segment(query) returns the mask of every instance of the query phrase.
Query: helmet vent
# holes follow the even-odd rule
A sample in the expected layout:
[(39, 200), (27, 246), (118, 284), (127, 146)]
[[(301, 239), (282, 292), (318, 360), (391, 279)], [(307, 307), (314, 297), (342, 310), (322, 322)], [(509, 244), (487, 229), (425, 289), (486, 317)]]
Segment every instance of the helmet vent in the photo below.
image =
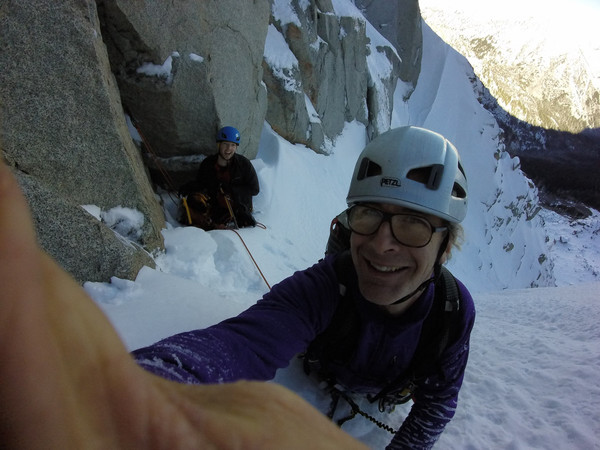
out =
[(431, 166), (414, 169), (408, 172), (406, 177), (411, 180), (416, 181), (425, 185), (428, 189), (435, 190), (439, 188), (441, 182), (444, 169), (444, 166), (440, 164), (436, 164)]
[(465, 179), (466, 179), (466, 174), (464, 170), (460, 161), (459, 159), (458, 164), (458, 169), (462, 174)]
[(382, 174), (382, 167), (368, 158), (363, 158), (360, 165), (357, 176), (357, 180), (361, 180), (365, 178), (376, 176)]
[(462, 186), (461, 187), (458, 183), (454, 183), (451, 195), (454, 197), (463, 199), (467, 197), (467, 195), (465, 191)]

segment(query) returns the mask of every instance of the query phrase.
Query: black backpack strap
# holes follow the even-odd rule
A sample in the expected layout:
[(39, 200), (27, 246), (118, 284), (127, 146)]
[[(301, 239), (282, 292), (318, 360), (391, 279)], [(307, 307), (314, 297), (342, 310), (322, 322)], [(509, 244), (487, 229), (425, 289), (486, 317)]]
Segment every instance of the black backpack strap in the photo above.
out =
[(312, 341), (304, 355), (304, 368), (306, 373), (316, 371), (325, 379), (330, 377), (326, 365), (328, 361), (343, 363), (349, 361), (355, 351), (358, 338), (359, 319), (353, 299), (348, 297), (346, 293), (352, 290), (356, 280), (356, 274), (350, 253), (350, 251), (344, 251), (336, 256), (334, 267), (339, 281), (340, 299), (331, 321), (327, 328)]
[(455, 312), (459, 311), (460, 307), (460, 297), (458, 285), (455, 278), (451, 273), (445, 266), (441, 266), (439, 276), (443, 282), (444, 290), (445, 288), (444, 296), (446, 297), (445, 308), (445, 312)]
[[(437, 269), (434, 300), (430, 311), (423, 324), (420, 338), (412, 361), (407, 371), (382, 389), (378, 394), (370, 398), (371, 402), (379, 400), (381, 410), (383, 404), (396, 404), (408, 401), (416, 386), (415, 382), (427, 374), (439, 369), (439, 358), (457, 332), (458, 321), (456, 317), (460, 309), (460, 295), (456, 280), (449, 270), (442, 266)], [(340, 300), (330, 324), (324, 332), (317, 336), (309, 346), (304, 356), (304, 369), (306, 373), (317, 372), (323, 379), (332, 381), (332, 374), (328, 371), (327, 362), (332, 361), (342, 364), (350, 360), (355, 350), (359, 331), (359, 320), (354, 301), (345, 294), (356, 288), (357, 278), (349, 250), (336, 255), (334, 266), (340, 285)]]
[(415, 382), (422, 378), (432, 371), (439, 370), (439, 359), (457, 332), (458, 324), (457, 316), (460, 309), (460, 294), (456, 280), (449, 270), (440, 265), (436, 278), (434, 300), (430, 311), (423, 324), (419, 341), (415, 353), (408, 370), (401, 376), (386, 386), (376, 395), (370, 398), (371, 402), (379, 400), (381, 411), (385, 409), (384, 405), (403, 403), (409, 400), (416, 386)]
[(456, 280), (447, 268), (441, 266), (439, 277), (439, 283), (436, 284), (436, 292), (438, 299), (435, 301), (440, 305), (436, 308), (440, 309), (443, 303), (442, 322), (442, 328), (436, 339), (437, 341), (436, 349), (432, 354), (437, 362), (443, 352), (448, 346), (454, 334), (457, 323), (456, 317), (460, 309), (460, 298), (458, 286)]
[(346, 211), (344, 211), (332, 219), (330, 226), (330, 232), (325, 252), (325, 255), (341, 253), (349, 249), (350, 247), (350, 238), (351, 232), (347, 224), (347, 218)]

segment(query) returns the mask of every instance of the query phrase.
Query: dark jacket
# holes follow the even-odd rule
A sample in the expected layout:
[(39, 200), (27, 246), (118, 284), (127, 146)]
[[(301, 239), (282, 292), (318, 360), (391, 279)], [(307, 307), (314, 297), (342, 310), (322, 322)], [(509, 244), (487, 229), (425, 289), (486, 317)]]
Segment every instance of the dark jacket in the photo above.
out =
[(229, 172), (228, 181), (219, 180), (217, 161), (218, 155), (212, 155), (205, 158), (202, 162), (199, 168), (196, 179), (196, 185), (200, 191), (205, 191), (213, 199), (217, 199), (221, 186), (226, 194), (230, 195), (236, 207), (248, 213), (252, 211), (252, 197), (259, 193), (259, 184), (256, 172), (251, 162), (245, 157), (236, 153), (234, 154), (228, 167)]
[[(273, 378), (277, 369), (287, 366), (292, 358), (306, 349), (311, 341), (328, 327), (340, 299), (338, 279), (333, 265), (334, 257), (330, 256), (310, 268), (298, 272), (276, 285), (258, 302), (240, 315), (208, 328), (175, 335), (146, 348), (133, 352), (139, 364), (155, 374), (184, 383), (223, 383), (242, 379), (253, 380), (268, 380)], [(396, 378), (407, 370), (415, 351), (423, 323), (433, 302), (435, 288), (433, 283), (406, 313), (398, 317), (387, 316), (380, 308), (364, 299), (359, 292), (353, 292), (360, 314), (360, 336), (355, 354), (348, 365), (338, 370), (337, 379), (349, 390), (362, 393), (377, 393), (388, 381)], [(430, 448), (454, 415), (468, 357), (469, 339), (475, 316), (473, 301), (467, 289), (459, 282), (461, 301), (458, 332), (441, 357), (441, 369), (431, 373), (420, 382), (415, 393), (415, 403), (389, 448)]]

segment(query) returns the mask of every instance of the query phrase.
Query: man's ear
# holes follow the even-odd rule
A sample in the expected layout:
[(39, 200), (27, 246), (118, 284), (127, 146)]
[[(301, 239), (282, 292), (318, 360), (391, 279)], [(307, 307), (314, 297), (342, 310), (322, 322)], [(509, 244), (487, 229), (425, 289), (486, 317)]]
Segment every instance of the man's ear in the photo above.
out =
[(448, 235), (448, 231), (446, 231), (447, 234), (443, 241), (441, 245), (445, 245), (446, 246), (444, 250), (442, 252), (442, 248), (440, 248), (438, 262), (443, 265), (444, 264), (450, 259), (452, 247), (452, 243), (451, 243)]

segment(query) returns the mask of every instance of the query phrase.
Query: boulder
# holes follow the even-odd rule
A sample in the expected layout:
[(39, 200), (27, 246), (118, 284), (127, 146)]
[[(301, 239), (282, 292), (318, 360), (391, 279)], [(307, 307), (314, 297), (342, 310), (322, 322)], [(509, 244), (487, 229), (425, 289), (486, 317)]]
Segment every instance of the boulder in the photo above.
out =
[[(0, 41), (4, 44), (0, 56), (0, 133), (5, 159), (19, 172), (35, 181), (23, 185), (40, 228), (40, 242), (64, 267), (81, 281), (82, 268), (79, 264), (96, 267), (93, 280), (107, 280), (116, 273), (109, 261), (120, 244), (122, 253), (133, 251), (123, 244), (113, 243), (111, 252), (101, 250), (106, 241), (103, 235), (115, 234), (110, 230), (90, 234), (83, 231), (91, 224), (77, 205), (93, 204), (103, 209), (121, 206), (139, 210), (146, 217), (140, 242), (148, 252), (163, 248), (161, 229), (165, 226), (164, 215), (151, 186), (139, 152), (129, 134), (114, 77), (111, 72), (102, 38), (94, 1), (68, 0), (59, 2), (6, 0), (0, 9)], [(60, 242), (65, 233), (56, 231), (61, 227), (43, 230), (52, 222), (69, 226), (71, 242), (82, 244), (80, 261), (64, 256), (67, 251)], [(118, 271), (132, 276), (139, 264), (131, 266)], [(43, 196), (35, 196), (34, 192), (46, 192)], [(50, 205), (65, 205), (54, 210)], [(148, 264), (153, 262), (141, 255)]]
[(153, 259), (143, 248), (133, 242), (127, 240), (109, 228), (78, 205), (71, 203), (51, 190), (34, 177), (17, 172), (17, 179), (26, 193), (32, 212), (33, 220), (41, 247), (49, 254), (80, 283), (88, 281), (108, 281), (112, 276), (133, 280), (143, 266), (155, 267)]
[(208, 2), (201, 0), (184, 0), (176, 2), (135, 2), (119, 0), (98, 0), (98, 10), (113, 72), (116, 77), (125, 107), (136, 121), (153, 152), (163, 158), (214, 153), (216, 131), (227, 124), (240, 129), (242, 137), (239, 153), (251, 158), (255, 158), (267, 107), (266, 91), (262, 81), (262, 58), (270, 12), (270, 0), (243, 1), (225, 0)]

